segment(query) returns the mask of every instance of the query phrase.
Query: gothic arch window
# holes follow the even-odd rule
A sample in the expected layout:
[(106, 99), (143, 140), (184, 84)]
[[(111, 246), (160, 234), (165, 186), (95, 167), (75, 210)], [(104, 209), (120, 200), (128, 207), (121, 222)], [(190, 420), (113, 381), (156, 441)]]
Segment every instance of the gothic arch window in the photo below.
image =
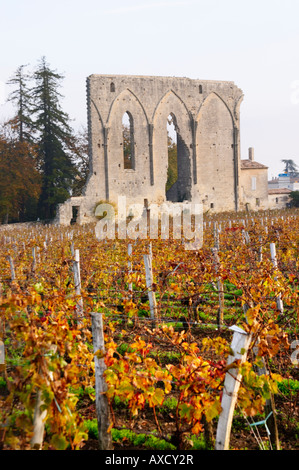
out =
[(135, 154), (134, 149), (135, 145), (134, 140), (134, 123), (132, 115), (127, 111), (123, 116), (122, 122), (123, 136), (123, 153), (124, 169), (135, 170)]
[(176, 120), (175, 116), (171, 113), (168, 117), (167, 122), (167, 133), (168, 155), (168, 168), (167, 173), (166, 194), (170, 188), (174, 185), (177, 180), (178, 176), (177, 157), (177, 139)]
[(110, 90), (111, 92), (115, 92), (115, 86), (114, 82), (111, 82), (110, 86)]
[(184, 141), (177, 124), (177, 120), (175, 115), (172, 113), (168, 116), (167, 123), (168, 155), (167, 179), (165, 188), (166, 194), (166, 200), (174, 202), (182, 202), (191, 198), (191, 178), (190, 157), (190, 153), (188, 148)]

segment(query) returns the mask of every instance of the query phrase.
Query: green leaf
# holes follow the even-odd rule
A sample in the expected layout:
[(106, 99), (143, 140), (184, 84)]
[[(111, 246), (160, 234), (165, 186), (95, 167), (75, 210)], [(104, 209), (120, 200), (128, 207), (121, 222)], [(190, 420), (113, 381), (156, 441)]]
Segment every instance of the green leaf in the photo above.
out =
[(152, 401), (153, 405), (162, 405), (164, 398), (165, 395), (163, 390), (161, 388), (157, 388), (154, 393), (152, 397)]
[(52, 436), (51, 443), (56, 450), (64, 450), (68, 447), (68, 443), (64, 436), (55, 434), (55, 435)]
[(190, 421), (192, 417), (192, 413), (194, 409), (193, 406), (190, 405), (185, 403), (183, 403), (179, 405), (179, 412), (181, 417), (186, 419)]

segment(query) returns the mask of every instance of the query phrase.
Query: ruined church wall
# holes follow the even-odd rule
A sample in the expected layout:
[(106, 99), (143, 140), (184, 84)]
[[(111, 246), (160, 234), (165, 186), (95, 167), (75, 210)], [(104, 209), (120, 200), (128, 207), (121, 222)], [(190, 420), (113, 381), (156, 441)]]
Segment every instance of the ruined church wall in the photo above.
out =
[(168, 158), (167, 125), (168, 116), (172, 115), (174, 119), (178, 137), (178, 156), (182, 156), (181, 160), (178, 158), (178, 196), (181, 201), (190, 199), (191, 195), (192, 179), (193, 168), (192, 161), (192, 131), (190, 123), (190, 116), (187, 108), (183, 101), (173, 91), (169, 91), (160, 101), (155, 111), (153, 119), (153, 181), (154, 197), (152, 202), (165, 202), (166, 198), (165, 187), (167, 180)]
[[(187, 199), (193, 202), (204, 203), (205, 210), (217, 211), (238, 209), (239, 200), (239, 109), (244, 93), (232, 82), (205, 81), (171, 77), (116, 76), (92, 75), (87, 80), (87, 98), (90, 151), (90, 175), (81, 199), (75, 201), (80, 207), (80, 224), (94, 220), (94, 208), (98, 202), (108, 200), (117, 204), (118, 195), (125, 195), (130, 203), (143, 203), (146, 198), (149, 203), (163, 203), (166, 199), (165, 187), (167, 178), (168, 157), (167, 138), (167, 118), (171, 113), (176, 123), (181, 160), (178, 161), (179, 177), (176, 187), (171, 192), (181, 200)], [(134, 127), (134, 146), (135, 170), (124, 169), (123, 149), (122, 117), (127, 112), (132, 116)], [(72, 203), (71, 198), (60, 209), (60, 223), (67, 223)]]
[(236, 189), (235, 172), (238, 171), (238, 158), (235, 159), (234, 125), (232, 116), (228, 108), (219, 96), (212, 93), (204, 103), (201, 109), (198, 117), (197, 140), (197, 185), (203, 196), (203, 202), (205, 210), (224, 211), (236, 209)]

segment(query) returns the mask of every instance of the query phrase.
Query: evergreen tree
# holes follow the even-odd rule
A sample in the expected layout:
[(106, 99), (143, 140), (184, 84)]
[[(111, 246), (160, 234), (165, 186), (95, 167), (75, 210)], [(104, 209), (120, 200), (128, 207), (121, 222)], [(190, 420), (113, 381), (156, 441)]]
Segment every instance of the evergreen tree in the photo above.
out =
[(56, 72), (51, 70), (44, 57), (43, 57), (34, 73), (35, 85), (31, 93), (33, 104), (33, 114), (35, 118), (35, 126), (37, 133), (37, 139), (38, 151), (40, 162), (40, 167), (42, 174), (42, 188), (39, 202), (38, 211), (40, 219), (52, 219), (55, 215), (55, 211), (57, 204), (62, 203), (70, 196), (70, 192), (76, 175), (76, 169), (71, 151), (72, 145), (72, 131), (69, 124), (69, 117), (61, 108), (59, 102), (61, 95), (58, 90), (60, 86), (61, 81), (64, 77)]
[(74, 156), (77, 172), (72, 188), (72, 196), (81, 196), (88, 179), (89, 171), (89, 152), (88, 133), (87, 129), (82, 127), (73, 137), (72, 142), (72, 151)]
[(285, 165), (284, 172), (290, 174), (291, 177), (297, 177), (299, 174), (297, 164), (291, 159), (283, 159), (282, 161)]
[(31, 101), (31, 96), (29, 84), (30, 79), (30, 75), (24, 71), (26, 65), (21, 65), (16, 71), (14, 75), (6, 84), (15, 86), (15, 88), (9, 96), (8, 101), (13, 103), (17, 111), (15, 117), (8, 122), (17, 130), (19, 141), (24, 142), (25, 141), (31, 143), (33, 142), (34, 126), (31, 116), (31, 110), (32, 106)]
[(290, 194), (290, 196), (292, 200), (292, 205), (295, 207), (299, 207), (299, 191), (292, 191)]

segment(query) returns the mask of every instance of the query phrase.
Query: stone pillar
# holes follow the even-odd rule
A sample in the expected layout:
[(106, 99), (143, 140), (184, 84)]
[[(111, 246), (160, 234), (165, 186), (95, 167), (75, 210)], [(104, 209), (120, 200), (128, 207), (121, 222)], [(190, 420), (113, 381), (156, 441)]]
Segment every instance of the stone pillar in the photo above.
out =
[(191, 124), (192, 134), (192, 140), (193, 160), (193, 184), (197, 184), (197, 145), (196, 140), (197, 126), (198, 122), (195, 120), (193, 116), (191, 116), (190, 120)]
[(148, 126), (149, 136), (149, 149), (150, 167), (150, 183), (153, 187), (154, 183), (154, 171), (153, 152), (153, 124), (149, 124)]
[(104, 126), (103, 130), (104, 134), (104, 156), (105, 176), (105, 195), (106, 201), (109, 201), (109, 177), (108, 158), (108, 138), (109, 128), (105, 128)]
[(240, 198), (239, 189), (239, 184), (240, 166), (240, 162), (239, 164), (240, 157), (239, 152), (240, 144), (239, 146), (240, 138), (239, 130), (235, 125), (234, 128), (234, 145), (233, 143), (234, 149), (234, 183), (235, 205), (235, 210), (238, 211), (239, 209), (239, 196)]

